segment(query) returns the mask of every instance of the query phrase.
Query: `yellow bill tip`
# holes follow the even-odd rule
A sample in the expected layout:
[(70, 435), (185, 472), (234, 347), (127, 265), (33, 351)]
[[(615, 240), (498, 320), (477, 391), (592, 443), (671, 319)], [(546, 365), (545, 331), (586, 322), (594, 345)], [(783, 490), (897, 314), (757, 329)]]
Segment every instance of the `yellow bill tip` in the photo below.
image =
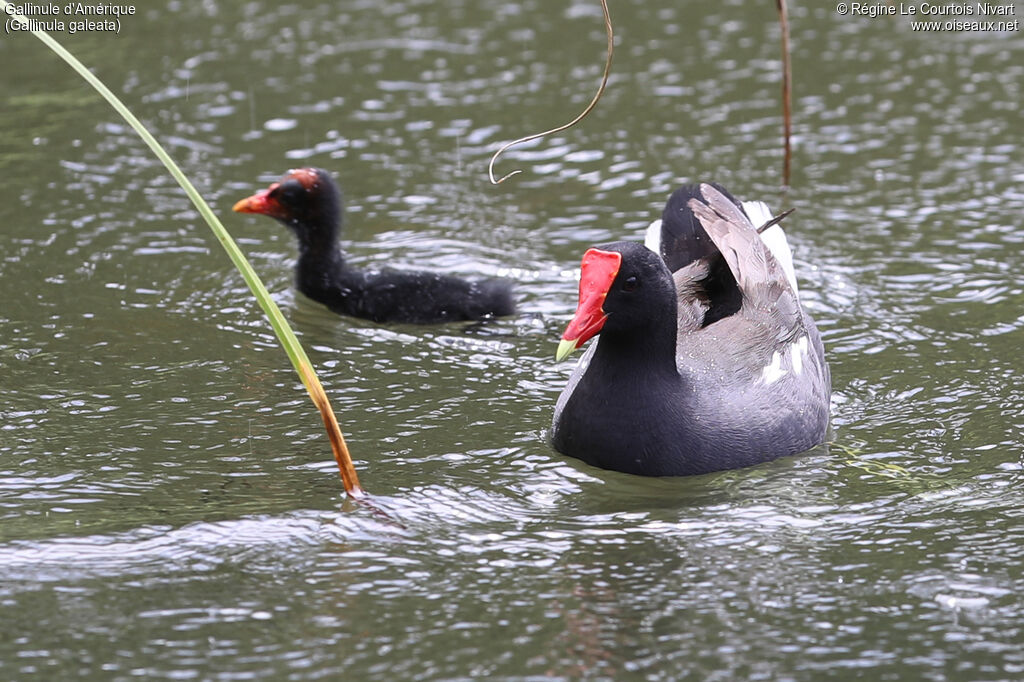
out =
[(577, 344), (575, 340), (562, 339), (558, 346), (555, 357), (557, 362), (560, 362), (566, 359), (570, 354), (576, 350)]

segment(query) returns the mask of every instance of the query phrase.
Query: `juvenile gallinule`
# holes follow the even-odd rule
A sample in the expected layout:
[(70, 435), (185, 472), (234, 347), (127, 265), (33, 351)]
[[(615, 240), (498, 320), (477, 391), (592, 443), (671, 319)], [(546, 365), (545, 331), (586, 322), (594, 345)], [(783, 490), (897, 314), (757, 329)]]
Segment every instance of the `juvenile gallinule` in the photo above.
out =
[(721, 187), (705, 184), (682, 187), (671, 196), (662, 218), (649, 228), (647, 246), (623, 241), (592, 248), (583, 255), (578, 307), (560, 342), (557, 359), (563, 359), (593, 336), (601, 334), (584, 355), (557, 402), (551, 435), (555, 449), (599, 467), (648, 476), (688, 475), (747, 466), (807, 450), (824, 441), (829, 421), (830, 375), (818, 329), (799, 301), (789, 248), (781, 228), (775, 224), (760, 234), (757, 229), (772, 219), (764, 203), (738, 203)]
[(301, 292), (338, 313), (382, 322), (431, 323), (483, 319), (513, 314), (515, 307), (510, 281), (500, 279), (467, 280), (453, 276), (429, 272), (396, 270), (366, 271), (349, 266), (338, 242), (342, 216), (342, 203), (340, 189), (325, 170), (313, 168), (303, 168), (290, 171), (266, 189), (236, 203), (232, 209), (237, 212), (263, 214), (277, 219), (294, 231), (299, 243), (299, 257), (296, 267), (296, 283)]

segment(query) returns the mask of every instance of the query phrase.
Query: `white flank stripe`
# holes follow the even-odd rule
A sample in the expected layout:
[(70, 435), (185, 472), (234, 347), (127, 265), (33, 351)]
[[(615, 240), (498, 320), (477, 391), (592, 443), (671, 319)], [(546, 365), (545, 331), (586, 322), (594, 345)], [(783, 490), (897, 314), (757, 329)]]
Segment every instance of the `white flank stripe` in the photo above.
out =
[(782, 367), (782, 355), (777, 350), (772, 356), (771, 362), (762, 369), (762, 379), (765, 384), (771, 384), (778, 380), (789, 372)]
[(808, 342), (807, 336), (802, 336), (790, 346), (791, 361), (794, 374), (799, 376), (802, 372), (803, 366), (803, 359), (807, 356)]
[[(802, 336), (781, 351), (774, 352), (768, 365), (762, 368), (761, 379), (765, 384), (771, 384), (792, 372), (794, 376), (799, 376), (803, 371), (805, 362), (808, 358), (809, 340), (807, 336)], [(788, 363), (783, 362), (788, 354)], [(789, 370), (784, 364), (790, 365)]]

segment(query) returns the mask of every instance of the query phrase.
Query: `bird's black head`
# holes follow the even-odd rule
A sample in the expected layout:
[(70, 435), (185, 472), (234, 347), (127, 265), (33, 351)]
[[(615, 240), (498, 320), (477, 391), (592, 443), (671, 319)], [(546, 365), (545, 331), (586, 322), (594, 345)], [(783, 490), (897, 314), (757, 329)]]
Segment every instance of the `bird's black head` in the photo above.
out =
[(292, 229), (304, 245), (309, 245), (325, 243), (330, 247), (336, 240), (342, 214), (342, 202), (339, 188), (327, 172), (316, 168), (303, 168), (290, 171), (266, 189), (236, 203), (232, 209), (237, 212), (263, 214), (279, 220)]
[(617, 242), (588, 249), (583, 258), (577, 311), (562, 337), (557, 357), (561, 359), (599, 333), (621, 336), (649, 334), (654, 327), (666, 324), (674, 327), (676, 314), (675, 289), (671, 274), (661, 257), (641, 244), (630, 242)]

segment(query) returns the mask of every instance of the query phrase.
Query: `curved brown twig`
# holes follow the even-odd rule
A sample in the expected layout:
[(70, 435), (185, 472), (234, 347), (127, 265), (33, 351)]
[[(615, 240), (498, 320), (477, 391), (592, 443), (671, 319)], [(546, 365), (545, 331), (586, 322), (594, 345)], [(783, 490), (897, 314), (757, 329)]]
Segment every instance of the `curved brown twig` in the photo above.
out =
[(584, 111), (570, 122), (555, 128), (520, 138), (505, 144), (497, 150), (490, 160), (488, 171), (490, 181), (494, 186), (523, 171), (516, 169), (496, 180), (494, 174), (494, 164), (500, 155), (513, 146), (565, 130), (577, 124), (591, 112), (603, 94), (608, 80), (612, 63), (614, 36), (607, 0), (601, 0), (607, 36), (607, 57), (602, 81), (596, 94)]

